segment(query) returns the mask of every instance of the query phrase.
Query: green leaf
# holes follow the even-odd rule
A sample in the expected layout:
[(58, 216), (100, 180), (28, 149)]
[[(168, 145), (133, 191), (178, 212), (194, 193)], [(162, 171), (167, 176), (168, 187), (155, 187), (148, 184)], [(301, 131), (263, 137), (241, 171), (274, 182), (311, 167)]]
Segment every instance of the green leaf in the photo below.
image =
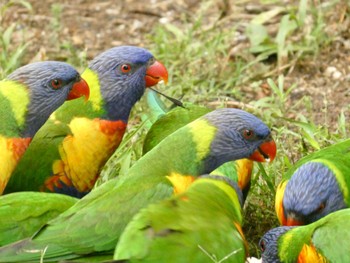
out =
[(253, 18), (251, 21), (252, 24), (258, 24), (260, 25), (265, 23), (269, 21), (276, 16), (285, 11), (285, 9), (284, 7), (280, 7), (276, 6), (276, 7), (268, 11), (261, 13)]
[(263, 26), (259, 24), (255, 24), (251, 23), (252, 24), (249, 24), (246, 30), (246, 34), (248, 37), (250, 41), (252, 47), (258, 46), (264, 42), (264, 41), (269, 39), (269, 36), (266, 28)]
[(308, 4), (308, 0), (300, 0), (299, 5), (297, 16), (298, 22), (300, 27), (304, 25), (307, 11)]

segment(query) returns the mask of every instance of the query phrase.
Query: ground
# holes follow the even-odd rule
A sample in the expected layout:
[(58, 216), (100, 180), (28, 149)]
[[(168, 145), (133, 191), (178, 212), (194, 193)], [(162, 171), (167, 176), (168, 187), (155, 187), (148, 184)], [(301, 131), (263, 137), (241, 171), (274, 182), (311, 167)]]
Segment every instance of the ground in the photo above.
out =
[[(175, 24), (181, 28), (195, 20), (196, 12), (207, 1), (186, 0), (172, 1), (143, 0), (107, 1), (80, 0), (74, 1), (57, 1), (49, 0), (44, 2), (30, 0), (33, 9), (30, 13), (25, 7), (13, 6), (10, 12), (6, 12), (2, 22), (5, 26), (17, 20), (17, 34), (13, 40), (14, 44), (22, 39), (24, 31), (25, 41), (29, 43), (24, 62), (46, 58), (60, 60), (66, 60), (72, 52), (86, 51), (86, 58), (90, 59), (100, 52), (110, 47), (123, 44), (137, 45), (146, 47), (150, 46), (148, 34), (152, 34), (154, 28), (165, 23)], [(350, 93), (348, 87), (350, 79), (350, 35), (349, 31), (350, 19), (346, 17), (347, 5), (340, 0), (334, 9), (324, 15), (327, 17), (327, 24), (323, 30), (334, 36), (330, 45), (322, 49), (316, 58), (305, 60), (289, 68), (286, 77), (286, 82), (290, 85), (294, 83), (298, 88), (294, 90), (291, 98), (296, 100), (305, 95), (310, 95), (314, 103), (314, 110), (320, 113), (316, 118), (323, 118), (324, 106), (328, 107), (332, 113), (327, 118), (331, 126), (340, 111), (348, 106)], [(238, 48), (247, 47), (248, 39), (240, 32), (257, 13), (271, 9), (278, 4), (260, 5), (258, 1), (240, 1), (236, 5), (234, 1), (222, 0), (216, 0), (212, 6), (204, 15), (204, 22), (210, 26), (221, 23), (220, 27), (236, 27), (240, 40), (233, 40), (228, 52), (235, 53)], [(268, 95), (268, 91), (263, 89), (258, 94), (252, 93), (247, 84), (243, 84), (240, 88), (247, 93), (246, 100)], [(271, 34), (276, 34), (276, 25), (280, 18), (278, 15), (266, 23)], [(277, 1), (269, 1), (277, 3), (282, 4)], [(275, 71), (269, 75), (273, 76)]]
[[(110, 0), (98, 1), (94, 0), (56, 1), (51, 0), (43, 1), (27, 0), (32, 6), (32, 12), (22, 5), (15, 5), (9, 8), (0, 21), (5, 28), (15, 21), (17, 25), (12, 40), (12, 45), (16, 46), (24, 39), (28, 45), (23, 61), (25, 63), (40, 59), (63, 60), (79, 65), (81, 59), (89, 60), (102, 51), (114, 46), (127, 44), (148, 47), (154, 45), (150, 40), (150, 35), (154, 34), (154, 29), (170, 23), (181, 29), (197, 21), (196, 16), (206, 3), (211, 7), (204, 10), (202, 24), (209, 29), (215, 27), (219, 30), (230, 27), (237, 32), (236, 36), (225, 52), (229, 55), (224, 59), (234, 61), (237, 56), (241, 56), (249, 47), (249, 40), (244, 32), (249, 22), (259, 14), (286, 5), (291, 5), (294, 1), (251, 1), (243, 0), (239, 1), (221, 0), (202, 1), (196, 0), (136, 0), (114, 1)], [(240, 90), (244, 95), (242, 99), (244, 103), (270, 96), (272, 92), (265, 80), (270, 77), (276, 80), (279, 72), (285, 75), (285, 90), (292, 85), (297, 85), (285, 102), (284, 108), (294, 107), (303, 97), (308, 97), (312, 104), (298, 105), (300, 113), (313, 112), (310, 122), (330, 127), (330, 132), (335, 132), (339, 122), (339, 115), (342, 111), (346, 120), (350, 118), (350, 42), (350, 28), (349, 5), (344, 1), (312, 1), (318, 7), (329, 4), (331, 8), (324, 7), (324, 24), (320, 31), (328, 36), (326, 42), (321, 45), (318, 50), (310, 55), (297, 60), (297, 51), (294, 57), (287, 57), (289, 61), (282, 61), (282, 67), (264, 72), (247, 81), (241, 81), (235, 88)], [(264, 23), (270, 35), (276, 35), (283, 10)], [(262, 80), (258, 88), (251, 85), (253, 79), (256, 83), (257, 78)], [(272, 57), (264, 63), (276, 63), (276, 58)], [(285, 117), (291, 118), (295, 117), (295, 110)], [(291, 160), (298, 158), (298, 154), (291, 154)], [(9, 1), (0, 0), (1, 4)], [(175, 78), (171, 81), (176, 82)]]

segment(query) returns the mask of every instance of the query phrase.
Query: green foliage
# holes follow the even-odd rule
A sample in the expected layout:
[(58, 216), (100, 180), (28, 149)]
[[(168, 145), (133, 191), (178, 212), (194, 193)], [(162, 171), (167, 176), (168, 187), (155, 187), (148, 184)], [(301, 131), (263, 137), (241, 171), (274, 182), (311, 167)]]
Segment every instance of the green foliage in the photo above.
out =
[(21, 65), (21, 60), (27, 47), (30, 44), (24, 42), (24, 38), (22, 35), (22, 40), (17, 46), (13, 45), (12, 39), (13, 39), (16, 30), (17, 24), (14, 22), (6, 27), (4, 24), (4, 18), (6, 13), (11, 12), (10, 8), (15, 5), (19, 5), (24, 7), (30, 11), (32, 10), (30, 3), (24, 0), (10, 0), (5, 4), (0, 7), (0, 78), (2, 79), (11, 72)]
[[(235, 32), (235, 28), (221, 28), (214, 22), (209, 25), (204, 23), (204, 12), (212, 7), (213, 1), (208, 1), (198, 12), (192, 19), (191, 23), (184, 18), (182, 22), (185, 27), (175, 24), (166, 23), (155, 28), (155, 33), (151, 36), (151, 42), (154, 43), (154, 53), (157, 54), (157, 58), (167, 65), (169, 72), (173, 72), (170, 77), (171, 86), (168, 92), (170, 95), (177, 94), (184, 95), (186, 101), (197, 102), (200, 100), (206, 100), (205, 97), (214, 98), (222, 101), (226, 96), (236, 97), (239, 90), (232, 89), (242, 76), (241, 76), (243, 64), (239, 61), (233, 63), (227, 60), (229, 50), (227, 48), (234, 37)], [(186, 95), (191, 93), (191, 97)]]
[[(252, 19), (246, 30), (246, 34), (251, 42), (250, 52), (258, 55), (258, 61), (263, 61), (273, 55), (277, 55), (278, 69), (288, 67), (296, 62), (288, 63), (290, 57), (294, 56), (296, 61), (304, 54), (311, 54), (316, 55), (321, 45), (330, 40), (324, 31), (325, 24), (323, 14), (322, 5), (313, 6), (306, 0), (301, 0), (297, 9), (293, 6), (284, 8), (278, 6), (268, 11), (262, 13)], [(267, 28), (264, 24), (278, 15), (287, 12), (281, 19), (276, 36), (271, 36), (268, 32)], [(305, 23), (308, 18), (312, 19), (313, 23)], [(331, 5), (336, 4), (333, 1)]]

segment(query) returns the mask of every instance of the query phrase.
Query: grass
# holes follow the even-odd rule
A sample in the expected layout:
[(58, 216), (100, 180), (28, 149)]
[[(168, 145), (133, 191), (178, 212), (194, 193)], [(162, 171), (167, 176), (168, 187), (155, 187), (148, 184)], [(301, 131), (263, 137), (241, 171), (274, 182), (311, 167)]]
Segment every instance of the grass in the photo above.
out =
[(4, 24), (4, 17), (11, 12), (10, 8), (14, 6), (22, 6), (30, 12), (33, 10), (29, 2), (25, 1), (17, 0), (11, 0), (0, 6), (0, 77), (1, 79), (17, 68), (21, 65), (21, 60), (27, 47), (30, 43), (25, 43), (23, 35), (20, 35), (20, 41), (17, 45), (13, 45), (12, 40), (15, 36), (16, 32), (16, 22), (12, 22), (9, 26), (5, 27)]
[[(204, 1), (200, 9), (191, 15), (184, 15), (179, 23), (159, 25), (148, 37), (149, 47), (159, 60), (166, 65), (170, 73), (169, 86), (159, 88), (169, 95), (179, 98), (183, 96), (183, 100), (212, 107), (221, 107), (242, 101), (245, 109), (255, 114), (271, 127), (274, 138), (278, 146), (278, 154), (274, 162), (269, 165), (255, 166), (251, 189), (244, 211), (245, 222), (244, 227), (245, 234), (249, 242), (251, 256), (259, 256), (258, 240), (264, 232), (278, 224), (274, 210), (274, 197), (275, 189), (283, 174), (299, 158), (318, 149), (349, 137), (349, 106), (343, 106), (335, 123), (329, 120), (329, 115), (333, 114), (327, 106), (327, 100), (323, 104), (323, 112), (314, 112), (314, 102), (310, 96), (305, 95), (297, 99), (292, 96), (294, 91), (299, 88), (296, 82), (290, 82), (292, 72), (306, 61), (317, 61), (320, 57), (320, 53), (337, 38), (337, 32), (328, 35), (325, 30), (328, 22), (326, 14), (326, 8), (335, 8), (339, 1), (328, 1), (316, 4), (303, 0), (297, 5), (278, 5), (279, 1), (272, 1), (276, 7), (261, 12), (245, 24), (244, 34), (249, 40), (249, 47), (236, 51), (232, 49), (232, 44), (238, 33), (238, 24), (227, 24), (227, 20), (218, 16), (214, 20), (211, 11), (215, 6), (215, 1)], [(121, 145), (103, 170), (101, 182), (127, 170), (142, 154), (142, 141), (150, 125), (143, 113), (148, 109), (144, 99), (133, 108), (131, 125)], [(0, 61), (2, 77), (24, 62), (20, 58), (27, 45), (21, 43), (13, 50), (9, 49), (12, 35), (15, 27), (2, 28), (0, 19), (1, 42), (2, 48)], [(74, 56), (68, 61), (80, 67), (86, 63), (86, 51), (78, 51), (69, 43), (60, 46)], [(51, 26), (54, 32), (60, 30), (62, 9), (59, 4), (52, 7), (53, 18)], [(272, 35), (269, 30), (271, 20), (278, 20), (276, 32)], [(263, 86), (269, 93), (263, 96), (255, 94), (260, 94)], [(261, 5), (269, 5), (271, 1), (265, 1)], [(24, 2), (16, 1), (16, 4)]]

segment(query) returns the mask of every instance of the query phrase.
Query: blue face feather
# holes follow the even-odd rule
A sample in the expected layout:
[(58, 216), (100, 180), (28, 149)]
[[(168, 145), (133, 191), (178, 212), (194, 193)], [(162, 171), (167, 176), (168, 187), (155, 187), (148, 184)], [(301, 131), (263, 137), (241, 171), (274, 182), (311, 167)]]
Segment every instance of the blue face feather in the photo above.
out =
[[(53, 111), (63, 104), (72, 88), (75, 83), (80, 80), (80, 75), (73, 67), (63, 62), (51, 61), (45, 61), (43, 62), (37, 62), (29, 64), (18, 69), (9, 75), (6, 79), (23, 83), (28, 89), (30, 100), (26, 114), (24, 127), (21, 134), (22, 137), (33, 137), (38, 130), (45, 122)], [(54, 80), (58, 80), (60, 84), (60, 88), (54, 88), (52, 81)]]
[[(263, 142), (271, 140), (270, 129), (259, 119), (255, 116), (242, 110), (231, 108), (226, 108), (224, 109), (219, 109), (204, 116), (210, 123), (219, 128), (211, 147), (211, 153), (207, 158), (204, 172), (212, 170), (212, 167), (217, 167), (226, 162), (243, 158), (247, 158), (256, 151)], [(244, 138), (244, 132), (248, 130), (253, 134), (250, 138)], [(233, 153), (231, 155), (227, 154), (229, 152)], [(234, 127), (231, 123), (235, 123)]]
[(260, 239), (259, 244), (262, 254), (261, 253), (262, 259), (263, 263), (280, 263), (279, 257), (278, 254), (278, 239), (285, 233), (295, 227), (290, 227), (284, 226), (282, 227), (278, 227), (270, 230)]
[[(153, 55), (147, 50), (142, 48), (130, 46), (121, 46), (119, 47), (112, 48), (100, 54), (89, 64), (89, 68), (97, 73), (99, 77), (101, 94), (104, 101), (104, 106), (106, 110), (106, 114), (103, 118), (110, 120), (122, 120), (126, 123), (128, 119), (132, 106), (141, 98), (144, 93), (146, 87), (145, 80), (145, 75), (150, 62), (154, 61)], [(123, 65), (130, 65), (130, 71), (125, 73), (121, 70)]]
[(327, 166), (319, 162), (308, 162), (297, 169), (287, 184), (284, 194), (283, 201), (283, 207), (286, 218), (291, 217), (305, 224), (313, 222), (330, 213), (347, 207), (344, 201), (344, 198), (338, 183), (334, 174)]

